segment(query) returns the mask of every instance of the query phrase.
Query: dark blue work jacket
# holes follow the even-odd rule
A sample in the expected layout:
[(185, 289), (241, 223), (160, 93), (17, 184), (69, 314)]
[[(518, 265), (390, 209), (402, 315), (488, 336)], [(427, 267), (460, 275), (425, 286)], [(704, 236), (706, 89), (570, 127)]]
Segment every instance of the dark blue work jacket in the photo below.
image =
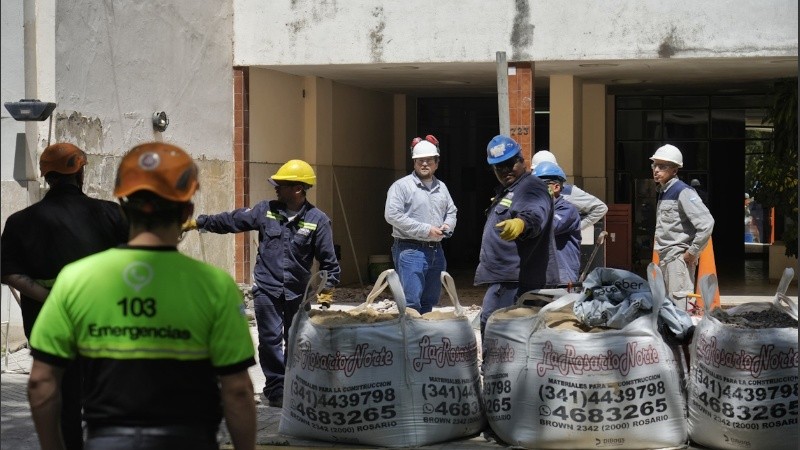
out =
[[(556, 286), (559, 280), (553, 231), (553, 202), (545, 183), (527, 171), (507, 188), (497, 187), (497, 194), (487, 212), (487, 219), (484, 227), (478, 267), (473, 284), (478, 285), (505, 282), (519, 282), (521, 291)], [(511, 218), (521, 218), (525, 224), (523, 233), (514, 241), (506, 241), (500, 238), (499, 231), (495, 226), (500, 222)]]
[(273, 296), (285, 295), (286, 301), (300, 298), (304, 293), (311, 274), (312, 265), (315, 258), (319, 261), (319, 270), (327, 270), (328, 276), (326, 287), (333, 287), (339, 283), (340, 267), (335, 254), (332, 234), (331, 221), (328, 216), (307, 201), (292, 220), (288, 219), (285, 204), (275, 200), (260, 202), (252, 208), (242, 208), (229, 212), (212, 215), (198, 215), (197, 220), (198, 228), (215, 233), (232, 233), (255, 230), (259, 231), (259, 240), (258, 253), (254, 268), (254, 274), (256, 286)]

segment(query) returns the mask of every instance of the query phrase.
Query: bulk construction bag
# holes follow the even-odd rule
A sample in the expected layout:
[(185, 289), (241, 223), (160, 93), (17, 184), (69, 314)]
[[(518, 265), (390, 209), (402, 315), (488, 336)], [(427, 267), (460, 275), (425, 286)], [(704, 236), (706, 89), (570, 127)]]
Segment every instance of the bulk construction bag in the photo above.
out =
[[(697, 327), (690, 350), (692, 363), (689, 384), (688, 422), (690, 438), (701, 445), (719, 449), (798, 449), (798, 317), (796, 303), (784, 295), (793, 275), (793, 269), (787, 269), (773, 302), (757, 302), (742, 304), (727, 310), (719, 309), (709, 310), (708, 302), (704, 302), (705, 315)], [(710, 275), (701, 280), (700, 285), (703, 298), (712, 298), (717, 286), (716, 276)]]
[[(442, 281), (456, 310), (452, 314), (436, 311), (421, 316), (415, 311), (407, 308), (398, 275), (391, 269), (383, 272), (363, 304), (351, 311), (305, 311), (304, 307), (313, 296), (307, 295), (293, 322), (290, 332), (284, 388), (283, 408), (279, 426), (280, 433), (299, 437), (339, 443), (400, 447), (422, 446), (476, 434), (486, 426), (480, 398), (480, 380), (475, 333), (456, 295), (452, 278), (446, 273), (442, 273)], [(397, 313), (381, 313), (372, 308), (372, 301), (389, 285), (398, 309)]]
[[(523, 306), (526, 295), (521, 296), (516, 306), (499, 310), (489, 317), (484, 334), (484, 401), (489, 425), (500, 439), (513, 446), (542, 449), (608, 448), (621, 449), (643, 449), (682, 446), (687, 442), (685, 406), (673, 355), (657, 331), (658, 313), (652, 313), (636, 318), (621, 329), (593, 328), (588, 332), (576, 318), (572, 309), (573, 303), (585, 294), (572, 293), (559, 298), (539, 310)], [(648, 267), (648, 279), (656, 312), (665, 298), (665, 288), (659, 268), (652, 264)]]

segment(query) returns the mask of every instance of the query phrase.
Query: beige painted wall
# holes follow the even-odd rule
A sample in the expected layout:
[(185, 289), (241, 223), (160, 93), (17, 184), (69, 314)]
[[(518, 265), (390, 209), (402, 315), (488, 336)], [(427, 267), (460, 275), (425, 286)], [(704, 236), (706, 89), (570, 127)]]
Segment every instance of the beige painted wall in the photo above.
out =
[(282, 164), (288, 160), (304, 157), (304, 103), (303, 92), (305, 85), (303, 78), (275, 71), (260, 69), (251, 69), (249, 83), (250, 103), (249, 101), (250, 162)]
[[(309, 200), (328, 215), (333, 220), (334, 242), (341, 246), (342, 284), (368, 283), (368, 259), (371, 254), (390, 254), (391, 229), (382, 218), (386, 192), (397, 175), (394, 169), (396, 155), (402, 152), (402, 143), (405, 139), (405, 120), (398, 120), (397, 116), (405, 118), (405, 100), (393, 95), (351, 87), (315, 77), (300, 77), (264, 69), (250, 69), (250, 187), (251, 203), (274, 198), (274, 191), (265, 180), (288, 159), (301, 158), (313, 165), (317, 175), (317, 184), (309, 193)], [(257, 235), (250, 236), (252, 258), (257, 253)]]
[(606, 122), (605, 85), (599, 84), (582, 84), (582, 107), (581, 111), (583, 128), (581, 137), (582, 141), (581, 150), (582, 181), (584, 190), (605, 201), (606, 183), (605, 173), (606, 153)]
[(571, 75), (557, 75), (550, 78), (550, 150), (556, 157), (558, 163), (567, 175), (569, 181), (582, 187), (581, 147), (582, 143), (581, 128), (581, 99), (582, 95), (581, 80)]
[(358, 282), (359, 272), (364, 283), (369, 283), (367, 270), (369, 255), (378, 254), (390, 254), (391, 240), (391, 227), (384, 221), (383, 214), (387, 190), (395, 179), (394, 162), (399, 140), (395, 139), (396, 134), (405, 135), (405, 129), (395, 132), (395, 114), (405, 114), (393, 95), (360, 89), (334, 83), (333, 96), (333, 150), (333, 162), (339, 190), (334, 201), (333, 216), (335, 241), (342, 246), (342, 283)]

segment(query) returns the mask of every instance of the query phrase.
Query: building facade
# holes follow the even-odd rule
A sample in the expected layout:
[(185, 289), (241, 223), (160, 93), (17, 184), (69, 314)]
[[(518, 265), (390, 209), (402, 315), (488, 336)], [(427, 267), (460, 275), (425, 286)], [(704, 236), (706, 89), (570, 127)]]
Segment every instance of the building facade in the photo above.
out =
[[(247, 205), (274, 195), (266, 180), (286, 159), (303, 158), (315, 166), (319, 180), (310, 199), (333, 218), (336, 244), (340, 245), (344, 283), (367, 282), (368, 255), (389, 253), (391, 230), (381, 215), (389, 184), (410, 171), (408, 143), (416, 135), (435, 134), (442, 143), (441, 177), (449, 186), (459, 210), (459, 227), (446, 249), (452, 267), (468, 269), (476, 263), (481, 229), (494, 180), (485, 163), (485, 145), (499, 129), (498, 86), (508, 85), (509, 128), (530, 152), (546, 148), (554, 152), (571, 181), (611, 204), (631, 204), (630, 265), (634, 266), (647, 242), (647, 158), (657, 146), (669, 141), (685, 149), (692, 161), (686, 171), (706, 182), (718, 224), (738, 219), (745, 157), (776, 80), (797, 77), (797, 2), (786, 0), (753, 1), (711, 0), (571, 2), (552, 0), (369, 1), (301, 0), (264, 2), (260, 0), (111, 2), (35, 0), (3, 3), (2, 101), (37, 98), (58, 103), (51, 122), (15, 122), (2, 110), (2, 218), (38, 199), (45, 186), (35, 168), (38, 156), (49, 141), (72, 141), (90, 153), (88, 194), (110, 199), (116, 163), (126, 150), (145, 140), (166, 140), (188, 149), (201, 166), (201, 188), (195, 199), (198, 212), (211, 213)], [(258, 236), (191, 234), (180, 244), (184, 251), (230, 271), (240, 282), (248, 282)], [(166, 112), (170, 124), (163, 133), (152, 128), (153, 112)], [(733, 243), (734, 236), (718, 226), (714, 242)], [(498, 71), (498, 51), (505, 55), (509, 69)]]

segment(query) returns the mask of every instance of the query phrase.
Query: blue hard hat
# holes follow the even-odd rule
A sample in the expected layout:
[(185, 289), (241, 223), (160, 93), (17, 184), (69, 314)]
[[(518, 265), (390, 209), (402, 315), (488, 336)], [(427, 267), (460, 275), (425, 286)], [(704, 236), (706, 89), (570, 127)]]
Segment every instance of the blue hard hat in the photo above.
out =
[(556, 164), (552, 162), (547, 161), (543, 161), (536, 165), (534, 169), (534, 173), (537, 177), (542, 178), (547, 178), (551, 179), (554, 178), (558, 179), (562, 182), (566, 182), (566, 176), (563, 170)]
[(497, 164), (507, 160), (519, 154), (521, 150), (520, 145), (510, 137), (503, 135), (497, 135), (491, 140), (487, 146), (487, 162), (491, 165)]

